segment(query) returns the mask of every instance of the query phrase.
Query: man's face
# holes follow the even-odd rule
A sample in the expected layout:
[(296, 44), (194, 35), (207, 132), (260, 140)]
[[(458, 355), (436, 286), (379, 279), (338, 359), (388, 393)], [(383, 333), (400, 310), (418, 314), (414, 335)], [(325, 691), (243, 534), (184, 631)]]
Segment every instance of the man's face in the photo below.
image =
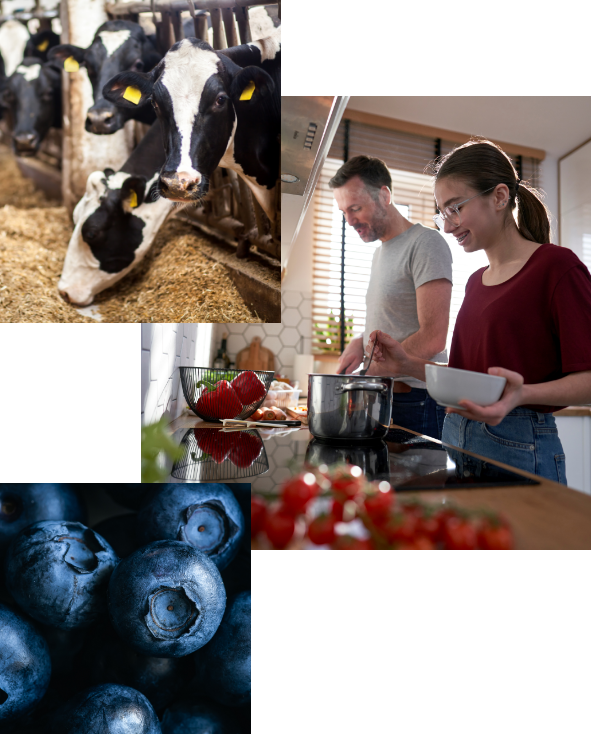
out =
[(363, 242), (372, 242), (385, 236), (387, 229), (387, 223), (388, 209), (385, 203), (384, 187), (380, 193), (379, 200), (375, 201), (363, 182), (359, 177), (355, 176), (343, 186), (332, 190), (340, 211), (344, 213), (347, 223), (356, 230)]

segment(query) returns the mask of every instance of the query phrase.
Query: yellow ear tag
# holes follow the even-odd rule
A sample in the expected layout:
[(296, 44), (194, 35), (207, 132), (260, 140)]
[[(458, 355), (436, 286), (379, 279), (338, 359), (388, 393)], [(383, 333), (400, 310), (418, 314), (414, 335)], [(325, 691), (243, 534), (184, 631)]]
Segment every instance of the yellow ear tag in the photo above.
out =
[(74, 72), (79, 70), (79, 64), (73, 56), (69, 56), (71, 57), (66, 58), (64, 62), (64, 70), (67, 72)]
[(131, 86), (127, 86), (124, 93), (123, 98), (137, 105), (141, 98), (141, 92), (138, 88)]
[(130, 208), (134, 208), (138, 206), (137, 193), (133, 190), (131, 190), (130, 193), (129, 204)]
[(240, 101), (250, 100), (252, 97), (255, 90), (255, 85), (252, 80), (244, 89), (240, 96)]
[(37, 49), (42, 52), (44, 52), (47, 48), (49, 44), (49, 39), (47, 39), (45, 40), (37, 46)]

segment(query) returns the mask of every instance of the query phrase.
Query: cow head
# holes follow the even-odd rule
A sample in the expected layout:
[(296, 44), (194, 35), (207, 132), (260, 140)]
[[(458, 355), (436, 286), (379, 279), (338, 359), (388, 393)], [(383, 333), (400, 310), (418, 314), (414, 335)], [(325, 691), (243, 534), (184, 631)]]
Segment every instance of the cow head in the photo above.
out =
[(96, 294), (117, 282), (139, 262), (151, 244), (157, 232), (173, 205), (152, 195), (158, 174), (148, 181), (145, 177), (107, 169), (93, 173), (88, 177), (86, 192), (74, 210), (73, 217), (75, 228), (70, 240), (58, 289), (65, 300), (79, 306), (86, 306), (92, 303)]
[(172, 200), (186, 202), (199, 200), (207, 191), (210, 178), (218, 164), (233, 167), (232, 149), (240, 105), (250, 105), (251, 109), (256, 108), (262, 99), (274, 90), (274, 84), (270, 76), (257, 66), (241, 68), (222, 53), (216, 52), (205, 42), (190, 38), (175, 44), (151, 73), (127, 72), (119, 74), (109, 81), (102, 90), (105, 98), (125, 108), (133, 108), (152, 102), (163, 129), (166, 158), (159, 181), (161, 195)]
[(50, 30), (44, 30), (32, 35), (27, 42), (24, 53), (24, 57), (32, 57), (40, 59), (45, 64), (48, 60), (49, 51), (60, 43), (59, 35)]
[(86, 131), (97, 134), (110, 134), (122, 128), (128, 119), (138, 119), (149, 124), (155, 120), (154, 112), (148, 108), (138, 115), (137, 109), (127, 110), (119, 108), (104, 98), (101, 91), (106, 82), (115, 75), (125, 70), (142, 72), (152, 69), (161, 57), (138, 24), (128, 21), (108, 21), (98, 28), (91, 45), (86, 49), (67, 44), (58, 46), (50, 51), (49, 57), (68, 71), (75, 71), (82, 67), (86, 68), (93, 90), (94, 105), (88, 109), (85, 125)]
[(50, 64), (42, 65), (38, 58), (25, 58), (10, 77), (3, 84), (0, 91), (0, 105), (9, 110), (12, 120), (12, 142), (15, 153), (20, 156), (31, 156), (35, 154), (50, 127), (61, 127), (61, 79), (60, 72)]

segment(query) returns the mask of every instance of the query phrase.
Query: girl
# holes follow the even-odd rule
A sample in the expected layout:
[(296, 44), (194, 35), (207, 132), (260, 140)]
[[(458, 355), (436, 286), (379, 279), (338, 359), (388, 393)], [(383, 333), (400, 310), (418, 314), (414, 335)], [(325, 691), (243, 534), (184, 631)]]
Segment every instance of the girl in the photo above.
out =
[[(564, 455), (552, 412), (563, 406), (591, 403), (591, 274), (571, 249), (550, 244), (550, 217), (537, 191), (520, 181), (510, 160), (498, 146), (488, 141), (470, 141), (442, 158), (435, 166), (435, 199), (439, 214), (434, 218), (440, 229), (452, 234), (465, 251), (485, 250), (490, 266), (475, 271), (467, 282), (465, 297), (455, 324), (448, 366), (503, 376), (508, 380), (500, 400), (486, 408), (464, 399), (459, 402), (463, 410), (447, 408), (442, 437), (443, 442), (566, 484)], [(368, 353), (377, 337), (374, 360), (381, 362), (387, 374), (411, 376), (425, 380), (425, 364), (434, 363), (408, 355), (400, 344), (383, 332), (375, 331), (370, 334)], [(512, 213), (518, 203), (517, 223)]]

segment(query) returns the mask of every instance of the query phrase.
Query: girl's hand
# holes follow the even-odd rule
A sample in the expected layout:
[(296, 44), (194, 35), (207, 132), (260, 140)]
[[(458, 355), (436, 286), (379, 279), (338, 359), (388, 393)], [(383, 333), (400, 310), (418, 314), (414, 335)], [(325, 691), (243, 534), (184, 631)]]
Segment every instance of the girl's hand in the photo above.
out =
[[(401, 344), (385, 333), (377, 330), (370, 334), (366, 352), (370, 356), (374, 342), (377, 337), (377, 343), (373, 354), (372, 367), (374, 362), (380, 363), (379, 374), (386, 373), (395, 377), (405, 375), (408, 356)], [(368, 374), (372, 372), (371, 367)]]
[(502, 368), (494, 367), (488, 369), (488, 374), (505, 377), (507, 381), (501, 398), (496, 402), (486, 407), (480, 406), (468, 400), (460, 400), (459, 404), (464, 409), (446, 408), (446, 413), (456, 413), (468, 419), (492, 425), (498, 425), (510, 411), (522, 404), (524, 378), (518, 373)]

